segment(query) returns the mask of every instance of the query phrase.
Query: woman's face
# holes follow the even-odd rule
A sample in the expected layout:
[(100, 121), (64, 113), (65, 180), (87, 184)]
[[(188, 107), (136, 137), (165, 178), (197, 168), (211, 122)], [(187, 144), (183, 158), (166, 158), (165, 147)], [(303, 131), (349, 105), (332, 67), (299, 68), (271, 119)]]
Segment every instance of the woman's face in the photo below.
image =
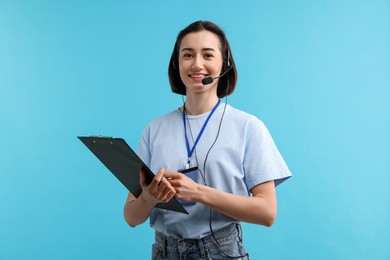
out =
[(199, 32), (189, 33), (182, 39), (179, 51), (179, 70), (181, 79), (186, 87), (187, 94), (192, 92), (197, 93), (208, 91), (216, 94), (216, 90), (218, 85), (218, 79), (214, 80), (211, 84), (205, 85), (202, 84), (202, 79), (209, 77), (216, 77), (220, 75), (223, 63), (223, 60), (218, 36), (211, 32), (205, 30)]

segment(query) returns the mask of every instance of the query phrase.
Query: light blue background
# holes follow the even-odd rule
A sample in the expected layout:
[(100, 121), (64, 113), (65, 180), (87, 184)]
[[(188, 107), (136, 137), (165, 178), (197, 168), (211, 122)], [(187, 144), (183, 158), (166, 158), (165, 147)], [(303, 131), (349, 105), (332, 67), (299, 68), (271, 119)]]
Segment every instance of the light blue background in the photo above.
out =
[(167, 67), (177, 32), (194, 20), (209, 19), (220, 25), (227, 32), (239, 73), (238, 90), (227, 100), (230, 104), (257, 116), (265, 122), (295, 177), (278, 187), (279, 216), (272, 228), (244, 224), (244, 241), (253, 259), (390, 259), (390, 116), (390, 1), (313, 1), (307, 0), (289, 1), (76, 1), (0, 1), (0, 259), (149, 259), (154, 234), (147, 223), (133, 229), (124, 222), (122, 209), (128, 192), (77, 139), (77, 135), (101, 134), (122, 137), (135, 147), (145, 125), (153, 119), (180, 106), (181, 97), (170, 93), (167, 75)]

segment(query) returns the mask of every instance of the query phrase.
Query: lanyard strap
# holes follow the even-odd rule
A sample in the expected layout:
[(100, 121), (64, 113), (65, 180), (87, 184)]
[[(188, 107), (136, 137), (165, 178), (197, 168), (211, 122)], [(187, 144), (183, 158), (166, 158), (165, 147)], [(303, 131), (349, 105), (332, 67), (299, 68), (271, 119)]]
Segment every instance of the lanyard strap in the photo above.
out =
[(211, 111), (203, 125), (200, 131), (192, 148), (192, 150), (190, 147), (187, 135), (186, 124), (185, 105), (183, 108), (183, 120), (185, 135), (186, 143), (188, 158), (188, 162), (189, 164), (189, 160), (193, 153), (197, 144), (199, 141), (210, 119), (213, 114), (217, 108), (221, 101), (219, 98), (217, 103)]

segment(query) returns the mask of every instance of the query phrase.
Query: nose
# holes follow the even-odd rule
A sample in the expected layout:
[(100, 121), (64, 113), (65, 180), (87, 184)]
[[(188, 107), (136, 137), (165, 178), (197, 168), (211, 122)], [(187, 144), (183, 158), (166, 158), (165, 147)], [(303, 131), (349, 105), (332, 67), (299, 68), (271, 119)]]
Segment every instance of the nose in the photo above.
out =
[(193, 60), (192, 69), (196, 71), (199, 70), (201, 70), (203, 67), (203, 61), (201, 57), (197, 56), (195, 56)]

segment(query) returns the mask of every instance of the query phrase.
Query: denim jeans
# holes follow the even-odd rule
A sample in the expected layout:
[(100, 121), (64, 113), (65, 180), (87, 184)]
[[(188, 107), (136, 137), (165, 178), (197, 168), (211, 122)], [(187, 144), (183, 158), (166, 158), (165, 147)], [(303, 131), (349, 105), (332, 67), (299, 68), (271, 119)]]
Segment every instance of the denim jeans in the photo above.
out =
[(152, 260), (194, 260), (201, 259), (205, 260), (230, 259), (238, 259), (249, 260), (249, 256), (246, 252), (242, 242), (241, 233), (241, 226), (237, 223), (233, 223), (214, 232), (215, 239), (211, 234), (201, 239), (179, 239), (168, 237), (159, 232), (156, 232), (155, 237), (155, 243), (152, 249)]

